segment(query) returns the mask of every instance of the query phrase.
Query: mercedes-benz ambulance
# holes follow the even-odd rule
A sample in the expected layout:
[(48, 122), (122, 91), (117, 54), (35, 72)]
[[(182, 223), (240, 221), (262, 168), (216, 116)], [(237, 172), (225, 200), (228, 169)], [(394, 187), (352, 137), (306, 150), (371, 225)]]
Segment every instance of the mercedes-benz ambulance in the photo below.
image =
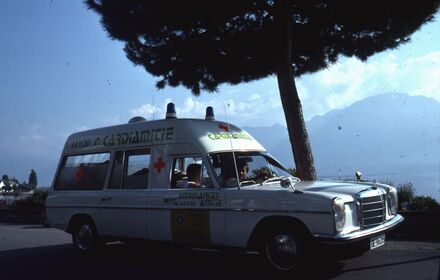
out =
[[(312, 247), (330, 244), (337, 247), (353, 244), (366, 244), (366, 249), (373, 249), (385, 243), (385, 233), (404, 220), (397, 212), (397, 193), (395, 188), (387, 185), (363, 182), (340, 182), (302, 181), (294, 177), (247, 132), (229, 123), (215, 120), (212, 108), (208, 107), (205, 119), (177, 119), (173, 104), (169, 104), (166, 119), (147, 121), (140, 117), (135, 117), (127, 124), (89, 130), (72, 134), (66, 141), (46, 205), (48, 222), (52, 226), (71, 233), (74, 247), (81, 252), (93, 251), (107, 240), (141, 239), (190, 244), (196, 246), (230, 247), (259, 252), (275, 270), (286, 272), (294, 271), (302, 264)], [(200, 186), (188, 188), (187, 166), (197, 164), (199, 168)]]

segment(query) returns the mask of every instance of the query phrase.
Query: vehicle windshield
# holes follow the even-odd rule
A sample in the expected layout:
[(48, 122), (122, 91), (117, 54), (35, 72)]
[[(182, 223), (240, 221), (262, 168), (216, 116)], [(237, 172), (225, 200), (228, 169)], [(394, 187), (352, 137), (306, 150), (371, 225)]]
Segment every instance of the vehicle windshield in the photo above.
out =
[[(216, 177), (222, 187), (238, 187), (237, 176), (239, 177), (240, 186), (259, 184), (269, 184), (279, 182), (282, 178), (291, 177), (293, 176), (278, 162), (269, 155), (265, 153), (257, 152), (225, 152), (221, 153), (216, 153), (208, 154)], [(234, 158), (235, 156), (236, 166), (234, 163)], [(237, 169), (236, 172), (235, 165)]]

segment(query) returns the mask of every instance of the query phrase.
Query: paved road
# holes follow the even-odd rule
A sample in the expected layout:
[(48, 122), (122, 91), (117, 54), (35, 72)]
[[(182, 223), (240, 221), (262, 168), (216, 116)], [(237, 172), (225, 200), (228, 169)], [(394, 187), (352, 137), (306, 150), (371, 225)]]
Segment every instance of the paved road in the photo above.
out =
[[(240, 278), (251, 279), (274, 279), (274, 275), (261, 269), (258, 257), (254, 255), (244, 255), (220, 252), (169, 248), (169, 246), (145, 245), (131, 246), (119, 243), (109, 245), (101, 252), (94, 256), (84, 257), (79, 256), (71, 249), (70, 236), (61, 231), (36, 225), (22, 225), (0, 224), (0, 279), (49, 279), (53, 278), (62, 279), (86, 279), (90, 278), (130, 280), (135, 279), (210, 279)], [(407, 242), (399, 241), (388, 241), (385, 246), (369, 252), (360, 257), (342, 261), (316, 261), (301, 278), (306, 279), (372, 279), (376, 280), (385, 279), (439, 279), (440, 265), (440, 243)]]

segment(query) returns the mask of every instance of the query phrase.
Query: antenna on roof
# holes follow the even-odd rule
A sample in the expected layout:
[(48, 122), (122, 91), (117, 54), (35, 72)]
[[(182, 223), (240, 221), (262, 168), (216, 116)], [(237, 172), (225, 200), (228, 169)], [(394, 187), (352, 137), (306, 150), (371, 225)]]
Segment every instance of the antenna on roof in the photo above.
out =
[(155, 119), (155, 109), (156, 111), (155, 103), (155, 92), (153, 89), (152, 95), (153, 111), (152, 115), (153, 119), (154, 121)]
[(176, 111), (175, 112), (175, 107), (174, 103), (171, 102), (167, 104), (166, 119), (173, 119), (177, 118)]
[(205, 121), (206, 120), (215, 120), (214, 115), (214, 111), (213, 107), (209, 106), (206, 109)]

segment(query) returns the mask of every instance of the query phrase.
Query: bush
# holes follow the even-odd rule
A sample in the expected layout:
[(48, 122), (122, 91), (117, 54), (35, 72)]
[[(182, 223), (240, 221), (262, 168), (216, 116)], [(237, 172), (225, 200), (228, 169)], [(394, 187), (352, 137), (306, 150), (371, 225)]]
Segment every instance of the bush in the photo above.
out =
[(294, 168), (288, 168), (287, 170), (292, 176), (296, 177), (296, 169)]
[(18, 199), (13, 202), (11, 206), (11, 208), (20, 209), (44, 209), (48, 193), (48, 190), (44, 189), (36, 189), (31, 196), (22, 199)]
[(413, 183), (408, 182), (406, 183), (397, 185), (398, 203), (398, 209), (401, 210), (406, 210), (407, 207), (413, 199), (415, 195), (415, 190), (412, 184)]
[(436, 210), (440, 210), (440, 205), (436, 200), (431, 197), (427, 196), (415, 196), (409, 203), (407, 209), (410, 210), (427, 211)]

